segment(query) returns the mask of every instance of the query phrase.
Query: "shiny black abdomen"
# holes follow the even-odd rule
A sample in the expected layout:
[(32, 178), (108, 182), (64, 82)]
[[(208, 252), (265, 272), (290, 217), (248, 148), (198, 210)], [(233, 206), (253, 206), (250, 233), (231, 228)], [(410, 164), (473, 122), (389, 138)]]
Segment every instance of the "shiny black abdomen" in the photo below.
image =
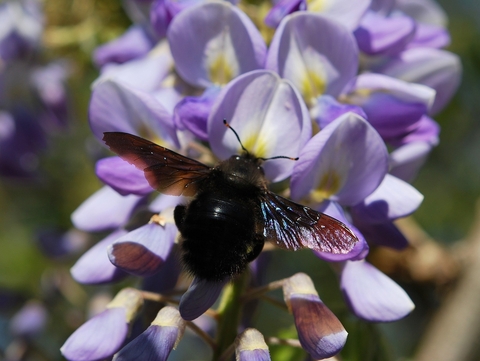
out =
[(256, 258), (263, 248), (264, 239), (262, 235), (256, 232), (259, 211), (257, 189), (253, 187), (244, 189), (230, 186), (221, 181), (216, 181), (217, 188), (210, 187), (206, 190), (201, 191), (193, 201), (187, 206), (178, 206), (175, 210), (175, 220), (183, 239), (182, 245), (184, 266), (195, 276), (212, 281), (218, 281), (232, 277), (244, 271), (250, 261)]

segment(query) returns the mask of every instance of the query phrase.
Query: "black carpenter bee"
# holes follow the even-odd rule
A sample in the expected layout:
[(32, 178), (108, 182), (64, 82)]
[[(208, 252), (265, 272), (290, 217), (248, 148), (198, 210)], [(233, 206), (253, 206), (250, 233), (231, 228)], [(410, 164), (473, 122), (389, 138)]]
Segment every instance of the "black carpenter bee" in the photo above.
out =
[[(194, 276), (211, 281), (219, 281), (236, 276), (245, 270), (249, 262), (253, 261), (261, 252), (266, 240), (281, 248), (292, 250), (303, 248), (337, 254), (344, 254), (350, 251), (358, 240), (351, 230), (338, 220), (275, 194), (267, 188), (267, 183), (261, 163), (264, 159), (255, 157), (243, 148), (244, 154), (235, 155), (213, 167), (208, 166), (144, 139), (130, 134), (118, 132), (105, 132), (103, 139), (113, 152), (117, 153), (120, 157), (143, 171), (149, 184), (160, 192), (169, 195), (194, 197), (188, 205), (177, 205), (174, 211), (174, 218), (181, 235), (182, 259), (187, 270)], [(240, 140), (237, 133), (224, 121)]]

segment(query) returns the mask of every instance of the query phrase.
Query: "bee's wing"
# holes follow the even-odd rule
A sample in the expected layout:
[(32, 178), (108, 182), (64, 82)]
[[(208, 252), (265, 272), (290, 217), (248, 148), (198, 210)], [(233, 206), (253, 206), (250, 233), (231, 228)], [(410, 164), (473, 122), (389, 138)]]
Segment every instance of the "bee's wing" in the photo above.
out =
[(209, 175), (211, 168), (195, 160), (189, 158), (137, 136), (120, 132), (105, 132), (103, 139), (113, 152), (117, 153), (121, 158), (137, 167), (139, 169), (144, 171), (146, 179), (152, 188), (156, 189), (160, 192), (165, 194), (178, 196), (182, 195), (187, 196), (192, 196), (196, 194), (199, 184)]
[(336, 254), (346, 254), (353, 248), (358, 239), (348, 227), (341, 222), (327, 215), (289, 200), (269, 191), (265, 191), (261, 197), (261, 209), (264, 220), (264, 237), (277, 246), (290, 250), (296, 250), (300, 248), (307, 248), (318, 251)]

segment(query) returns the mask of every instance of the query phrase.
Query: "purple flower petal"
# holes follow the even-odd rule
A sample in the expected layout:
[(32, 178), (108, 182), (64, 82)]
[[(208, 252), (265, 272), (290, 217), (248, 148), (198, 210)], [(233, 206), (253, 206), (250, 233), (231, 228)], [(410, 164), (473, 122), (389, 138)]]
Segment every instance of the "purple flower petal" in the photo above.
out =
[(368, 196), (360, 203), (350, 208), (351, 212), (355, 214), (356, 221), (364, 223), (371, 223), (375, 224), (388, 222), (399, 218), (408, 216), (418, 208), (423, 200), (423, 195), (410, 185), (402, 180), (391, 175), (387, 174), (382, 182), (376, 190)]
[(177, 231), (175, 225), (171, 223), (167, 223), (163, 226), (155, 222), (151, 222), (124, 235), (118, 239), (108, 247), (108, 255), (111, 262), (116, 266), (127, 272), (140, 276), (149, 276), (155, 274), (162, 267), (169, 255), (172, 248)]
[(347, 0), (324, 1), (322, 0), (311, 0), (307, 2), (307, 10), (310, 12), (317, 13), (341, 23), (351, 31), (356, 29), (361, 19), (369, 7), (372, 0), (358, 0), (354, 2)]
[(415, 128), (411, 132), (404, 136), (398, 139), (393, 139), (389, 141), (391, 145), (395, 147), (399, 147), (404, 145), (408, 143), (417, 142), (423, 142), (427, 143), (431, 145), (431, 147), (435, 146), (439, 143), (439, 139), (440, 127), (434, 120), (427, 116), (423, 116), (417, 123)]
[(303, 273), (299, 273), (285, 280), (283, 287), (284, 299), (293, 315), (298, 334), (299, 340), (303, 348), (315, 359), (321, 359), (333, 356), (341, 350), (346, 342), (347, 334), (343, 326), (333, 313), (328, 309), (318, 296), (313, 283), (309, 276)]
[(205, 279), (194, 278), (189, 288), (182, 297), (180, 301), (179, 308), (180, 313), (183, 319), (190, 321), (196, 319), (214, 304), (221, 292), (224, 286), (227, 282), (226, 280), (222, 282), (214, 282), (203, 280)]
[(145, 91), (150, 93), (160, 88), (163, 81), (171, 72), (173, 65), (173, 59), (166, 41), (161, 41), (155, 48), (146, 55), (140, 58), (134, 59), (122, 64), (107, 64), (101, 70), (101, 75), (93, 84), (94, 87), (103, 81), (110, 80), (129, 86), (138, 90)]
[[(158, 36), (158, 37), (162, 38), (166, 36), (168, 28), (173, 18), (177, 15), (182, 11), (192, 6), (203, 2), (203, 0), (153, 0), (150, 10), (150, 21), (152, 25)], [(235, 1), (228, 1), (234, 5)]]
[(10, 332), (17, 337), (27, 337), (35, 335), (43, 331), (47, 323), (48, 315), (46, 308), (41, 302), (32, 300), (25, 304), (10, 320)]
[(182, 320), (177, 310), (172, 307), (168, 306), (161, 309), (157, 316), (150, 326), (141, 334), (119, 351), (112, 360), (117, 361), (127, 361), (131, 360), (154, 361), (165, 361), (182, 336), (185, 328), (185, 321)]
[(128, 325), (126, 321), (126, 309), (123, 307), (110, 308), (90, 319), (74, 332), (66, 341), (60, 350), (65, 358), (71, 361), (85, 361), (98, 360), (110, 357), (119, 350), (126, 338), (128, 331)]
[(102, 45), (95, 50), (93, 54), (93, 59), (96, 65), (99, 67), (111, 62), (118, 63), (123, 63), (133, 59), (135, 59), (147, 54), (153, 46), (153, 41), (142, 26), (131, 26), (125, 33), (118, 38), (108, 43)]
[(150, 22), (158, 38), (162, 38), (166, 36), (168, 26), (173, 18), (173, 14), (170, 13), (165, 0), (154, 0), (151, 2), (150, 13)]
[(388, 322), (397, 320), (402, 318), (409, 314), (414, 308), (414, 304), (404, 290), (388, 277), (366, 261), (346, 262), (341, 274), (341, 289), (348, 304), (354, 313), (359, 317), (365, 320), (375, 322)]
[(156, 137), (165, 142), (178, 147), (178, 143), (172, 117), (158, 101), (150, 94), (120, 83), (109, 80), (101, 81), (94, 89), (91, 98), (89, 111), (90, 123), (93, 132), (97, 139), (102, 140), (104, 132), (119, 131), (137, 135), (143, 133), (147, 130), (151, 132), (151, 137)]
[(435, 100), (430, 110), (430, 114), (437, 114), (449, 102), (459, 85), (461, 77), (462, 68), (460, 60), (457, 55), (444, 50), (428, 48), (412, 48), (401, 53), (400, 56), (387, 63), (384, 67), (380, 68), (379, 71), (389, 76), (401, 79), (407, 82), (422, 84), (436, 90)]
[(388, 155), (385, 145), (377, 133), (364, 119), (353, 113), (348, 113), (343, 115), (319, 132), (309, 141), (300, 154), (299, 159), (295, 165), (291, 180), (291, 195), (293, 199), (300, 199), (304, 197), (311, 191), (314, 198), (319, 201), (326, 199), (334, 200), (343, 205), (353, 205), (359, 202), (377, 188), (387, 172), (388, 162)]
[(272, 7), (266, 16), (264, 20), (265, 24), (270, 27), (275, 28), (279, 25), (282, 19), (286, 16), (296, 11), (306, 10), (307, 4), (306, 0), (280, 0)]
[(445, 27), (441, 26), (432, 25), (417, 23), (417, 29), (415, 35), (413, 39), (407, 46), (407, 48), (415, 48), (419, 47), (426, 48), (436, 48), (438, 49), (443, 48), (449, 45), (451, 41), (450, 35), (448, 31)]
[[(287, 81), (280, 79), (278, 75), (270, 71), (261, 70), (248, 73), (238, 77), (226, 86), (218, 97), (211, 112), (208, 122), (208, 131), (210, 143), (213, 152), (221, 159), (225, 159), (234, 154), (240, 154), (242, 150), (240, 145), (233, 132), (221, 124), (225, 118), (238, 134), (242, 143), (248, 151), (256, 156), (265, 158), (283, 155), (293, 157), (297, 156), (301, 148), (311, 136), (311, 124), (306, 107), (295, 88)], [(289, 176), (295, 163), (284, 159), (266, 161), (263, 166), (268, 179), (274, 182), (282, 180)]]
[(395, 5), (397, 9), (401, 11), (421, 23), (432, 24), (430, 25), (446, 26), (447, 22), (447, 16), (444, 10), (440, 6), (437, 2), (430, 0), (397, 0)]
[(97, 161), (95, 172), (99, 179), (122, 195), (134, 194), (139, 195), (145, 195), (155, 191), (148, 183), (144, 175), (144, 172), (139, 170), (134, 166), (123, 160), (119, 157), (112, 157), (106, 158)]
[(52, 122), (53, 127), (64, 127), (67, 125), (69, 113), (66, 90), (66, 79), (69, 75), (71, 71), (69, 64), (64, 61), (57, 61), (48, 64), (47, 66), (38, 67), (32, 72), (31, 81), (37, 90), (38, 94), (46, 109), (47, 113), (47, 119)]
[(147, 291), (161, 293), (172, 291), (175, 287), (182, 271), (183, 270), (183, 266), (180, 262), (178, 255), (180, 251), (178, 245), (174, 244), (169, 256), (159, 271), (153, 275), (142, 279), (142, 284), (141, 289)]
[(15, 120), (11, 114), (5, 111), (0, 111), (0, 142), (2, 142), (8, 139), (14, 135), (16, 126), (15, 124)]
[(129, 219), (131, 214), (134, 209), (142, 199), (142, 197), (135, 195), (122, 196), (108, 186), (104, 186), (86, 200), (72, 213), (71, 218), (72, 222), (76, 228), (88, 232), (95, 232), (118, 228), (126, 223)]
[(192, 85), (206, 88), (212, 84), (223, 85), (239, 75), (263, 67), (266, 53), (266, 46), (258, 30), (248, 17), (236, 7), (226, 2), (212, 1), (190, 7), (178, 14), (170, 24), (167, 34), (176, 69), (183, 79)]
[(34, 179), (37, 175), (39, 163), (38, 155), (46, 147), (46, 133), (39, 121), (26, 107), (18, 107), (10, 113), (4, 112), (0, 112), (1, 131), (0, 140), (0, 175), (14, 179)]
[(212, 86), (207, 88), (203, 95), (199, 97), (184, 97), (176, 106), (174, 112), (174, 120), (178, 129), (187, 129), (193, 133), (198, 138), (204, 141), (208, 141), (207, 122), (213, 104), (219, 93), (221, 88), (217, 86)]
[(236, 361), (269, 361), (271, 360), (268, 347), (266, 343), (262, 334), (257, 330), (253, 328), (248, 328), (238, 335), (235, 341), (235, 345)]
[(75, 255), (84, 250), (90, 242), (90, 238), (88, 234), (74, 228), (66, 231), (60, 227), (43, 227), (42, 229), (38, 230), (35, 239), (36, 243), (43, 254), (52, 259), (59, 259), (66, 256)]
[[(394, 223), (390, 222), (376, 224), (364, 223), (360, 222), (353, 218), (354, 223), (368, 241), (376, 245), (383, 246), (391, 248), (398, 250), (403, 250), (409, 245), (408, 241), (405, 237), (395, 225)], [(354, 217), (354, 214), (351, 215)]]
[(181, 196), (172, 196), (164, 194), (159, 194), (149, 205), (149, 210), (155, 213), (159, 213), (169, 208), (174, 208), (178, 205), (187, 203), (185, 197)]
[(99, 242), (82, 255), (72, 267), (70, 271), (73, 278), (78, 282), (84, 284), (99, 284), (115, 282), (125, 278), (128, 274), (116, 267), (109, 261), (106, 248), (119, 238), (127, 233), (125, 230), (117, 230)]
[(9, 61), (26, 55), (30, 51), (39, 45), (43, 30), (43, 15), (41, 9), (41, 4), (36, 2), (30, 2), (10, 1), (0, 4), (0, 58), (5, 61)]
[(355, 82), (354, 87), (349, 97), (354, 103), (362, 107), (366, 114), (369, 121), (385, 140), (396, 139), (406, 135), (418, 126), (417, 124), (428, 111), (435, 97), (435, 91), (427, 86), (405, 82), (385, 75), (369, 73), (358, 76)]
[(346, 104), (339, 103), (336, 99), (329, 95), (323, 95), (316, 98), (316, 104), (310, 109), (310, 113), (321, 129), (322, 129), (339, 117), (344, 114), (351, 112), (357, 114), (362, 117), (366, 119), (366, 115), (362, 108), (358, 106), (354, 105)]
[(370, 10), (363, 18), (360, 25), (354, 32), (360, 50), (369, 55), (392, 55), (397, 54), (406, 48), (407, 44), (413, 39), (416, 31), (416, 22), (410, 17), (401, 15), (385, 17)]
[(306, 12), (298, 12), (286, 17), (277, 29), (271, 43), (267, 57), (266, 68), (276, 71), (280, 76), (289, 80), (299, 89), (307, 104), (314, 104), (317, 97), (324, 94), (328, 94), (336, 97), (350, 80), (355, 76), (358, 66), (358, 51), (356, 42), (351, 32), (341, 24), (317, 14)]
[(144, 332), (129, 343), (117, 353), (113, 359), (115, 361), (128, 361), (132, 360), (153, 361), (166, 361), (174, 346), (177, 338), (178, 329), (174, 327), (169, 327), (149, 326)]
[(432, 148), (432, 145), (426, 142), (419, 141), (421, 142), (414, 142), (406, 144), (395, 150), (390, 155), (390, 173), (398, 178), (408, 182), (411, 182), (416, 176), (420, 168), (421, 168)]

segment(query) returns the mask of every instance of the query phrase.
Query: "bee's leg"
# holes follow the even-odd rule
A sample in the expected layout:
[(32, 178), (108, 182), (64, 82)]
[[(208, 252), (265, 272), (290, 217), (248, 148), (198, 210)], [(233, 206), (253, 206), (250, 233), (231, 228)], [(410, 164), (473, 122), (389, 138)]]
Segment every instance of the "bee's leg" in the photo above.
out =
[(264, 242), (265, 238), (262, 234), (256, 234), (253, 240), (252, 239), (251, 249), (248, 251), (246, 259), (247, 262), (250, 262), (257, 258), (261, 252), (264, 246)]
[(182, 205), (177, 205), (174, 210), (174, 217), (175, 223), (179, 231), (182, 232), (184, 228), (184, 222), (186, 210), (186, 206)]

